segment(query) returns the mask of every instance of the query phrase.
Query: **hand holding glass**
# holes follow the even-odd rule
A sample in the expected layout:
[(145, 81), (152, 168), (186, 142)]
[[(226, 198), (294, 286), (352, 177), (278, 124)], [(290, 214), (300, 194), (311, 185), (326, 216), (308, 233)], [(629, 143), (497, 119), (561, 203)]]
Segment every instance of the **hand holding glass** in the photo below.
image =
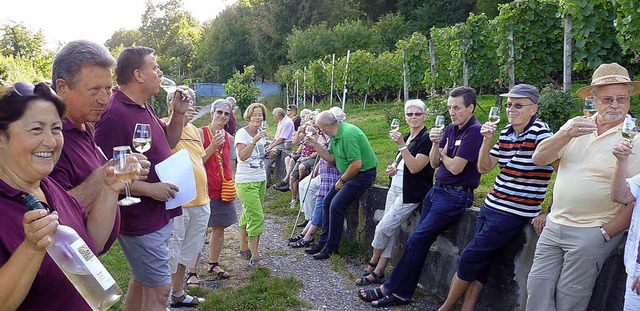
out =
[(149, 124), (137, 123), (134, 130), (133, 141), (133, 145), (136, 151), (143, 153), (149, 150), (151, 146), (151, 130)]
[(306, 136), (310, 136), (313, 135), (314, 131), (314, 127), (310, 125), (306, 125), (305, 130), (305, 132)]
[(594, 115), (597, 111), (595, 107), (594, 100), (595, 98), (592, 96), (587, 96), (585, 99), (583, 110), (583, 115), (586, 117), (590, 117)]
[[(166, 77), (162, 77), (160, 81), (160, 87), (162, 88), (169, 94), (175, 93), (177, 89), (177, 83), (174, 81)], [(180, 94), (182, 99), (183, 100), (187, 99), (186, 98), (182, 93)]]
[(435, 121), (435, 127), (442, 130), (445, 126), (445, 120), (444, 116), (440, 115), (437, 115)]
[(131, 183), (137, 175), (138, 166), (138, 162), (135, 156), (133, 155), (129, 146), (118, 146), (113, 148), (114, 172), (116, 178), (124, 183), (126, 196), (122, 199), (118, 201), (118, 204), (122, 206), (127, 206), (140, 203), (140, 198), (131, 197), (129, 189), (129, 183)]
[(491, 123), (495, 125), (499, 123), (500, 121), (500, 108), (498, 107), (491, 107), (490, 110), (488, 120)]
[(391, 125), (391, 131), (396, 131), (398, 130), (400, 125), (399, 120), (400, 119), (394, 118), (392, 121), (390, 127)]
[(268, 121), (265, 120), (261, 122), (260, 130), (262, 131), (266, 131), (268, 128)]
[(637, 120), (636, 118), (628, 117), (624, 120), (622, 131), (622, 136), (630, 143), (634, 140), (638, 133), (639, 128), (638, 130)]

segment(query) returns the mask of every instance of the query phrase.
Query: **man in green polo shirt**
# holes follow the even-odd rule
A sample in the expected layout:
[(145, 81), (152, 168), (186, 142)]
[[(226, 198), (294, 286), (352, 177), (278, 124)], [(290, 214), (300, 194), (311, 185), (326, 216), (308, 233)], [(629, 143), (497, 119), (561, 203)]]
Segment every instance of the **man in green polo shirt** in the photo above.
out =
[(335, 185), (326, 195), (323, 202), (324, 208), (323, 212), (322, 233), (316, 246), (306, 252), (314, 255), (314, 259), (324, 260), (337, 251), (343, 229), (343, 225), (346, 209), (362, 195), (373, 183), (376, 177), (377, 159), (365, 134), (357, 126), (339, 120), (331, 111), (324, 111), (317, 116), (316, 123), (320, 130), (331, 137), (328, 150), (312, 138), (308, 138), (308, 143), (312, 145), (321, 157), (329, 163), (336, 166), (341, 175)]

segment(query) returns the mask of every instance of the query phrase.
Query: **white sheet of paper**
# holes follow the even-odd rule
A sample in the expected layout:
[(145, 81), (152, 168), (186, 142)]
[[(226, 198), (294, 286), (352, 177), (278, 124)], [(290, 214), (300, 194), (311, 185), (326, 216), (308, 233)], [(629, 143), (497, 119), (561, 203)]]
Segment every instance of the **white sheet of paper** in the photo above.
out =
[(179, 189), (175, 197), (166, 202), (166, 209), (172, 209), (194, 200), (196, 197), (196, 189), (195, 180), (192, 163), (186, 150), (181, 150), (159, 163), (155, 167), (156, 172), (161, 182), (170, 183), (176, 185)]

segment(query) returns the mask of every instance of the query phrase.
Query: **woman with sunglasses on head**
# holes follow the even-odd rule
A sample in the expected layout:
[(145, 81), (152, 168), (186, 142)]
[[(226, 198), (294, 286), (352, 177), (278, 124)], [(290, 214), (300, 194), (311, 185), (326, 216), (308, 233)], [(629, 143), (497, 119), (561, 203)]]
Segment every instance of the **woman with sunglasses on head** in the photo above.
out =
[[(91, 310), (90, 307), (52, 259), (46, 252), (46, 248), (53, 243), (52, 236), (60, 224), (73, 228), (84, 241), (94, 254), (106, 251), (111, 246), (107, 241), (114, 229), (118, 193), (124, 185), (115, 179), (112, 166), (104, 169), (106, 177), (100, 191), (96, 195), (96, 203), (90, 211), (81, 206), (58, 184), (48, 177), (60, 155), (63, 142), (61, 118), (65, 109), (64, 104), (44, 82), (34, 86), (29, 83), (19, 82), (9, 87), (0, 87), (0, 214), (0, 306), (9, 310)], [(48, 210), (28, 210), (22, 199), (32, 193)]]
[(398, 145), (398, 152), (393, 163), (386, 167), (386, 173), (392, 179), (387, 195), (384, 216), (377, 225), (372, 243), (373, 253), (364, 275), (354, 282), (358, 285), (367, 285), (373, 283), (379, 284), (383, 283), (386, 266), (398, 239), (398, 228), (411, 214), (416, 207), (420, 206), (423, 199), (432, 186), (434, 170), (429, 164), (429, 154), (432, 144), (425, 126), (426, 114), (426, 106), (420, 99), (414, 99), (406, 102), (404, 107), (405, 115), (405, 120), (409, 127), (409, 132), (403, 136), (399, 131), (394, 130), (390, 131), (389, 136)]
[(235, 208), (235, 201), (227, 202), (222, 200), (222, 184), (221, 165), (225, 180), (230, 180), (232, 177), (232, 169), (230, 165), (230, 152), (234, 137), (224, 130), (224, 127), (229, 121), (232, 111), (231, 103), (225, 99), (216, 99), (211, 106), (211, 122), (208, 126), (200, 127), (200, 133), (205, 151), (205, 155), (203, 159), (207, 176), (208, 191), (210, 200), (210, 214), (208, 226), (212, 229), (209, 244), (209, 255), (208, 259), (209, 269), (209, 273), (217, 275), (219, 278), (226, 279), (231, 275), (219, 266), (219, 259), (224, 239), (224, 229), (236, 223), (237, 219)]

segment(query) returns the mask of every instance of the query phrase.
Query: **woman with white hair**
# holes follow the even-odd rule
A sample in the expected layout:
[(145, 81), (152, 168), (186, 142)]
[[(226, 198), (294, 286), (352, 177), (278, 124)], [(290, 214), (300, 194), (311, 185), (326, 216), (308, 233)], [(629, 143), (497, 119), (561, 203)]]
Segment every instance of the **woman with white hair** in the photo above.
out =
[[(373, 253), (365, 273), (362, 277), (356, 280), (356, 285), (367, 285), (372, 283), (381, 284), (384, 279), (384, 273), (386, 266), (398, 239), (398, 228), (421, 203), (424, 197), (432, 186), (434, 170), (429, 164), (429, 153), (432, 145), (428, 131), (425, 127), (426, 113), (426, 106), (420, 99), (414, 99), (406, 102), (404, 107), (405, 115), (405, 120), (409, 127), (409, 133), (403, 136), (399, 131), (395, 130), (390, 131), (389, 136), (398, 146), (398, 152), (394, 160), (386, 169), (387, 175), (391, 177), (391, 184), (388, 191), (385, 208), (384, 216), (377, 225), (372, 243)], [(332, 112), (336, 117), (345, 115), (340, 108)]]

